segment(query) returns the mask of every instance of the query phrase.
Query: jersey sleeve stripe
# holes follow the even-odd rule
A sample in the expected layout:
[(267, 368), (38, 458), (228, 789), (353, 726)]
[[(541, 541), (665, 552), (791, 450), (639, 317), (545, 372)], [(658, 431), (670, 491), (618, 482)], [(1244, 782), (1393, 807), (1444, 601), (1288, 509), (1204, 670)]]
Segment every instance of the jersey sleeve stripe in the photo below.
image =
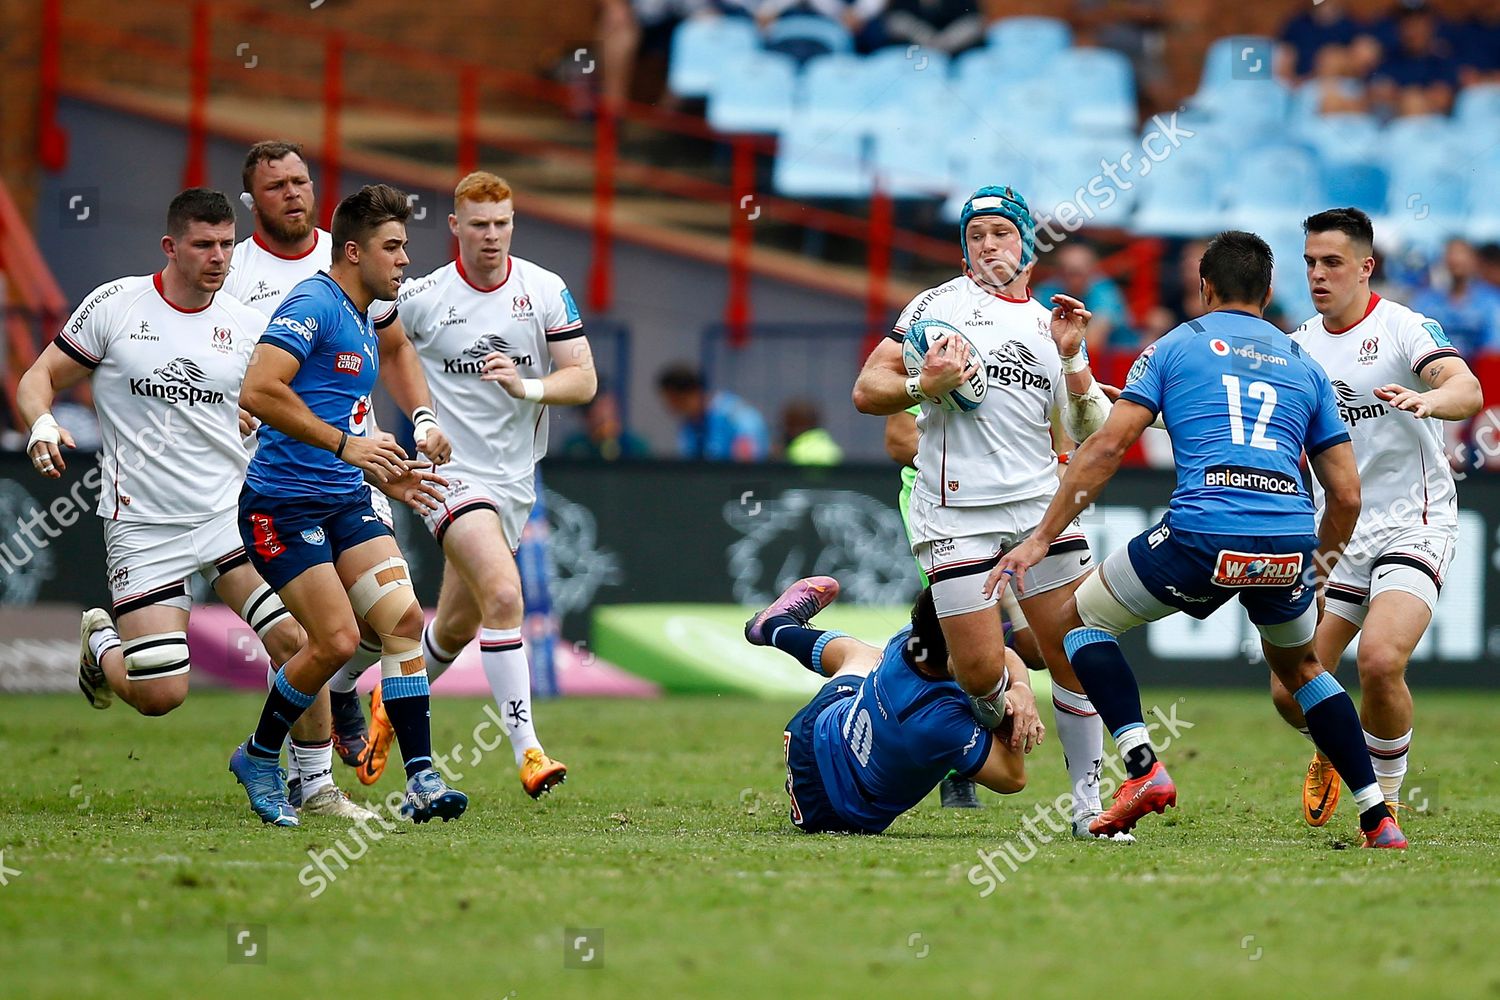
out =
[(91, 370), (95, 369), (100, 364), (102, 359), (94, 357), (67, 338), (65, 334), (59, 333), (54, 340), (54, 344), (65, 354), (73, 360)]
[(1414, 363), (1411, 370), (1415, 374), (1420, 375), (1422, 369), (1431, 362), (1447, 357), (1462, 357), (1457, 350), (1450, 348), (1438, 348), (1424, 355)]
[(893, 328), (892, 332), (887, 337), (893, 341), (900, 342), (904, 341), (907, 330), (898, 326)]
[(372, 319), (372, 324), (375, 330), (382, 330), (390, 326), (398, 318), (398, 309), (394, 307), (378, 318)]
[(545, 338), (548, 343), (555, 343), (577, 338), (586, 335), (580, 324), (563, 328), (557, 331), (546, 331)]
[(1350, 441), (1350, 437), (1346, 431), (1339, 431), (1329, 437), (1306, 448), (1308, 458), (1312, 459), (1329, 448)]

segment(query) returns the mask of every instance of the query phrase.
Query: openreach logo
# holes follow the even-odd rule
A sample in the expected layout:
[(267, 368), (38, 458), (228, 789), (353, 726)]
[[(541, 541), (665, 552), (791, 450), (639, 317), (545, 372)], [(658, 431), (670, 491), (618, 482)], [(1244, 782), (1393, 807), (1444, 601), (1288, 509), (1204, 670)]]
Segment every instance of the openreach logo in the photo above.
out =
[[(969, 868), (966, 879), (980, 890), (979, 897), (986, 898), (1037, 854), (1039, 846), (1051, 843), (1054, 835), (1071, 836), (1073, 811), (1076, 804), (1076, 797), (1071, 790), (1060, 794), (1055, 800), (1038, 804), (1021, 822), (1022, 829), (1012, 839), (991, 850), (977, 849), (976, 853), (980, 863)], [(1177, 717), (1177, 702), (1166, 710), (1156, 705), (1149, 714), (1156, 718), (1147, 727), (1152, 746), (1159, 752), (1166, 752), (1183, 731), (1194, 728), (1194, 724)], [(1119, 755), (1108, 755), (1102, 765), (1098, 788), (1101, 799), (1107, 798), (1128, 776)]]

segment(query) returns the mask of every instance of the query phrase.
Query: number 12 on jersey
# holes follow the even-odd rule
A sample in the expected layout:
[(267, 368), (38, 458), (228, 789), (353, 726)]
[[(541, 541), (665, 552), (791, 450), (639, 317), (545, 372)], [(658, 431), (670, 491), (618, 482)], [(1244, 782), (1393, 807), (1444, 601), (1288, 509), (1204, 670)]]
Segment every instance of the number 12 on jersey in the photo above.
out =
[[(1258, 380), (1249, 384), (1246, 394), (1252, 399), (1260, 399), (1260, 408), (1250, 435), (1249, 446), (1256, 448), (1273, 451), (1278, 449), (1278, 441), (1265, 436), (1265, 430), (1276, 407), (1277, 395), (1274, 385)], [(1220, 377), (1228, 396), (1228, 415), (1232, 444), (1246, 445), (1240, 378), (1235, 375), (1225, 374)]]

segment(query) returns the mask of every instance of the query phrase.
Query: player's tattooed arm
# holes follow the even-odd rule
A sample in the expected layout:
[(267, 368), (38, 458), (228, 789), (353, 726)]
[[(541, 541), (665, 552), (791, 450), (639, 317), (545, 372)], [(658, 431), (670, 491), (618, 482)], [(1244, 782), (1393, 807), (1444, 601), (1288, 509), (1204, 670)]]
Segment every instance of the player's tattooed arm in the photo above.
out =
[(410, 416), (413, 423), (413, 436), (419, 450), (437, 465), (446, 464), (452, 457), (451, 444), (438, 425), (432, 406), (430, 389), (415, 348), (407, 336), (400, 320), (397, 316), (378, 331), (378, 350), (380, 358), (380, 379), (403, 412)]
[(1430, 417), (1447, 420), (1464, 420), (1476, 414), (1483, 407), (1483, 390), (1477, 378), (1461, 358), (1449, 356), (1433, 361), (1422, 370), (1421, 377), (1430, 388), (1427, 392), (1419, 392), (1395, 383), (1374, 389), (1374, 394), (1393, 408), (1405, 411), (1420, 419)]

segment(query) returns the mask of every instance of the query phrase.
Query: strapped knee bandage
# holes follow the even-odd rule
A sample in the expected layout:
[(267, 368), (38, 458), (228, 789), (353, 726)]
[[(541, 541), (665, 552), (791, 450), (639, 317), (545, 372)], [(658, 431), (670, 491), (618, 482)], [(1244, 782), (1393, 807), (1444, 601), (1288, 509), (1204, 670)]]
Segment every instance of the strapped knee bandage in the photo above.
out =
[(1133, 628), (1146, 623), (1146, 619), (1141, 618), (1121, 603), (1109, 590), (1102, 578), (1102, 574), (1097, 571), (1085, 578), (1074, 594), (1074, 600), (1080, 618), (1086, 626), (1104, 631), (1116, 637)]
[(417, 604), (405, 561), (399, 557), (393, 557), (373, 567), (357, 580), (349, 591), (351, 604), (356, 613), (380, 636), (382, 647), (382, 677), (416, 674), (426, 671), (419, 639), (396, 635), (395, 630), (410, 608)]
[(263, 583), (249, 595), (239, 610), (240, 617), (253, 628), (260, 638), (265, 641), (267, 634), (290, 614), (277, 594), (268, 584)]
[(151, 680), (188, 673), (190, 668), (189, 651), (186, 631), (177, 631), (142, 636), (123, 641), (122, 646), (128, 680), (135, 681)]

